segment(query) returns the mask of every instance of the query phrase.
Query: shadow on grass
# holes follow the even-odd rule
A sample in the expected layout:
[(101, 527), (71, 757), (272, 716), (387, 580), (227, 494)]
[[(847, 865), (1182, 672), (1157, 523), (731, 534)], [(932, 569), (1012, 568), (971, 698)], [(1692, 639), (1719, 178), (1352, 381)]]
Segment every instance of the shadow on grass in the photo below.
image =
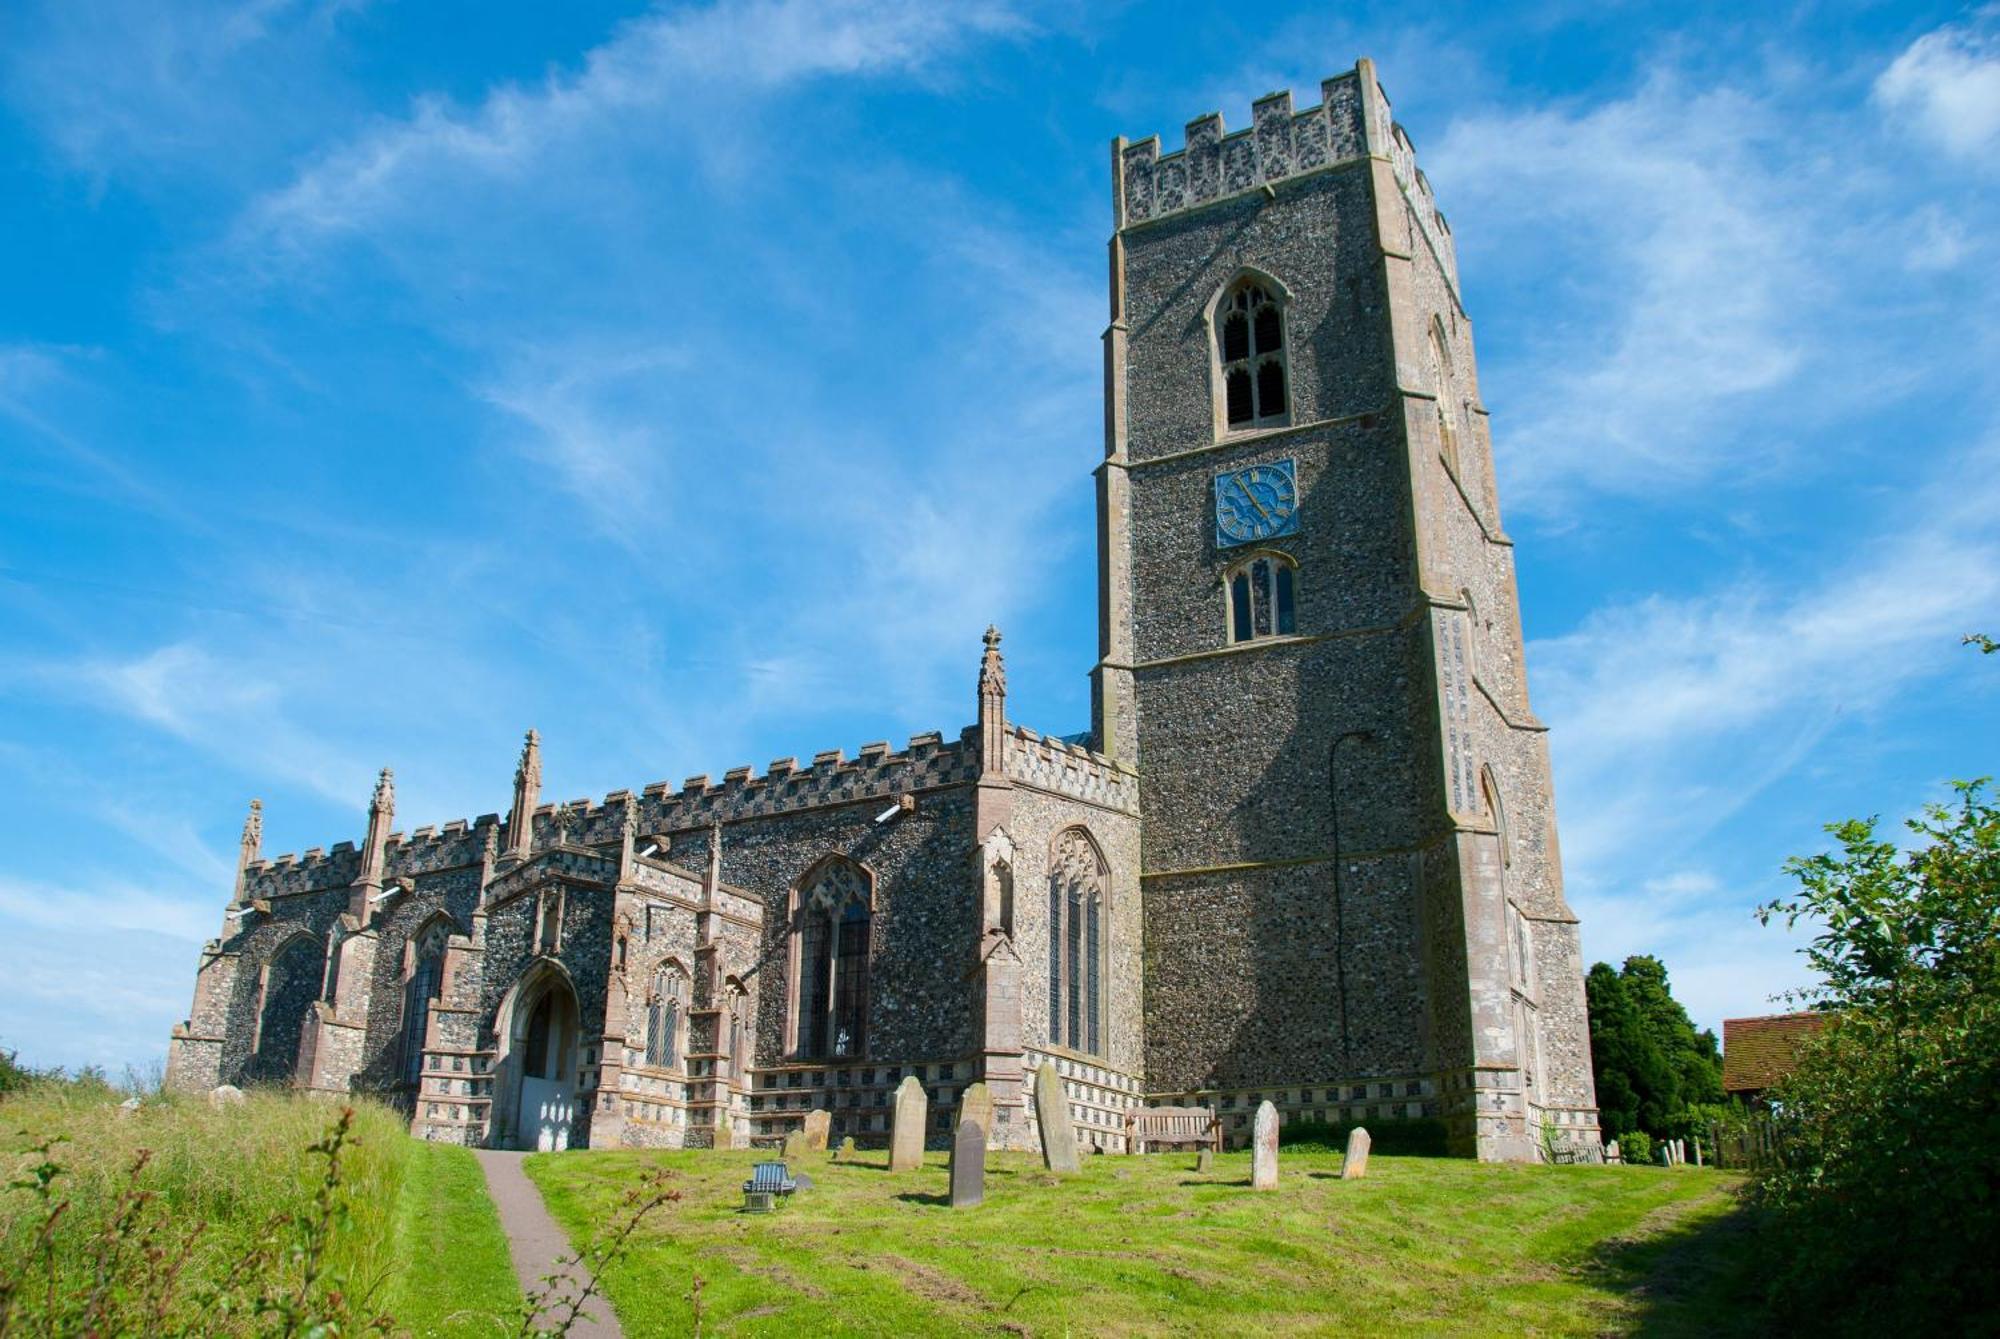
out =
[(1723, 1215), (1692, 1222), (1682, 1222), (1643, 1237), (1617, 1237), (1598, 1243), (1582, 1261), (1581, 1275), (1599, 1286), (1625, 1295), (1636, 1305), (1627, 1334), (1669, 1339), (1684, 1336), (1750, 1336), (1771, 1332), (1757, 1286), (1759, 1218), (1756, 1209), (1739, 1200)]
[(915, 1192), (906, 1192), (896, 1197), (899, 1201), (909, 1203), (934, 1206), (948, 1206), (950, 1202), (949, 1194), (926, 1194)]

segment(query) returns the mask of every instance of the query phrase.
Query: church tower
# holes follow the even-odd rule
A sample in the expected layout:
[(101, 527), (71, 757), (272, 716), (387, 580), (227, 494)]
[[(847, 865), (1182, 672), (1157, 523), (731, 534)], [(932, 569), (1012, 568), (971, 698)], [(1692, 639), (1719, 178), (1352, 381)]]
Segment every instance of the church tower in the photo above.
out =
[(1098, 472), (1101, 647), (1093, 682), (1097, 746), (1140, 773), (1147, 1087), (1216, 1098), (1228, 1118), (1268, 1096), (1293, 1120), (1441, 1119), (1455, 1151), (1491, 1159), (1530, 1159), (1548, 1126), (1573, 1145), (1598, 1143), (1577, 924), (1563, 897), (1545, 730), (1529, 709), (1511, 542), (1500, 521), (1488, 429), (1448, 226), (1366, 60), (1324, 85), (1321, 104), (1297, 112), (1288, 93), (1259, 100), (1249, 129), (1226, 134), (1218, 114), (1188, 124), (1184, 149), (1163, 155), (1158, 139), (1114, 142), (1105, 459)]

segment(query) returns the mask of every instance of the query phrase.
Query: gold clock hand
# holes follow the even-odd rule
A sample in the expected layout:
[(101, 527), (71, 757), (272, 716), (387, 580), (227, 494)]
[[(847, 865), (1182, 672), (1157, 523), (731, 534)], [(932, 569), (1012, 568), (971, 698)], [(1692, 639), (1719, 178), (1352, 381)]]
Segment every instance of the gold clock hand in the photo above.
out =
[(1251, 490), (1246, 484), (1242, 490), (1244, 496), (1257, 511), (1267, 522), (1273, 519), (1269, 511), (1260, 504)]

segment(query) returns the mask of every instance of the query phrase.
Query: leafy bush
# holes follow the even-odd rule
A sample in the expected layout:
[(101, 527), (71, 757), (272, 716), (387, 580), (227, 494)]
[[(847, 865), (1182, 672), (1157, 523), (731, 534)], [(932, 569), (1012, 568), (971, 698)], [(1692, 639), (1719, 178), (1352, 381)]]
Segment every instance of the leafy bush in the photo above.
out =
[(1627, 1164), (1640, 1165), (1652, 1162), (1654, 1153), (1654, 1142), (1644, 1131), (1633, 1130), (1617, 1137), (1622, 1160)]
[(1994, 1200), (2000, 1189), (2000, 814), (1979, 783), (1959, 783), (1956, 807), (1932, 806), (1910, 823), (1910, 850), (1876, 836), (1873, 819), (1832, 825), (1837, 850), (1787, 863), (1802, 891), (1761, 908), (1760, 914), (1821, 927), (1805, 952), (1822, 981), (1804, 997), (1835, 1017), (1802, 1051), (1799, 1066), (1774, 1090), (1778, 1154), (1760, 1173), (1756, 1191), (1772, 1222), (1763, 1240), (1779, 1247), (1766, 1267), (1781, 1320), (1799, 1328), (1957, 1330), (1965, 1317), (2000, 1314), (2000, 1218)]
[(1391, 1155), (1448, 1156), (1447, 1130), (1443, 1121), (1432, 1119), (1385, 1119), (1378, 1121), (1332, 1122), (1293, 1121), (1283, 1124), (1279, 1131), (1279, 1145), (1344, 1152), (1349, 1134), (1356, 1127), (1369, 1131), (1371, 1152)]

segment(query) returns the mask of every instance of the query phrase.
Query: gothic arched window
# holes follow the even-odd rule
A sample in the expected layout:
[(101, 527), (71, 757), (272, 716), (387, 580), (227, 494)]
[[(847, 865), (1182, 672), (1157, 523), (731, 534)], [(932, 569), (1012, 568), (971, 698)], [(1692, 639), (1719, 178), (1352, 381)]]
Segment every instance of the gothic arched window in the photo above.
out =
[(1049, 883), (1048, 1032), (1050, 1043), (1093, 1055), (1102, 1053), (1103, 1009), (1102, 976), (1108, 926), (1106, 866), (1097, 847), (1085, 830), (1073, 827), (1059, 835), (1052, 854)]
[(252, 1039), (251, 1078), (288, 1083), (294, 1080), (305, 1028), (324, 973), (324, 946), (320, 941), (300, 932), (292, 936), (271, 955), (262, 974), (256, 1026)]
[(1296, 632), (1296, 564), (1283, 554), (1260, 552), (1245, 557), (1229, 569), (1225, 576), (1229, 638), (1232, 644), (1275, 635), (1290, 635)]
[(420, 1079), (430, 1003), (442, 994), (444, 959), (449, 930), (445, 922), (437, 919), (424, 928), (410, 946), (404, 985), (402, 1044), (402, 1082), (414, 1085)]
[(1266, 282), (1246, 274), (1222, 296), (1214, 319), (1222, 393), (1225, 431), (1282, 425), (1290, 421), (1284, 302)]
[(654, 976), (648, 1007), (646, 1050), (647, 1065), (663, 1068), (675, 1068), (679, 1058), (679, 1037), (688, 1002), (689, 979), (676, 962), (670, 962), (660, 965)]
[(865, 1053), (872, 891), (868, 874), (852, 861), (835, 856), (818, 865), (798, 892), (795, 920), (794, 1052), (802, 1058), (853, 1058)]
[(727, 985), (727, 1044), (723, 1049), (729, 1060), (731, 1076), (739, 1079), (745, 1075), (748, 1065), (749, 1022), (747, 992), (740, 981), (731, 978)]
[(1460, 408), (1447, 342), (1441, 323), (1434, 319), (1429, 330), (1428, 351), (1432, 386), (1436, 396), (1435, 404), (1440, 454), (1451, 473), (1456, 476), (1459, 470), (1459, 420)]

